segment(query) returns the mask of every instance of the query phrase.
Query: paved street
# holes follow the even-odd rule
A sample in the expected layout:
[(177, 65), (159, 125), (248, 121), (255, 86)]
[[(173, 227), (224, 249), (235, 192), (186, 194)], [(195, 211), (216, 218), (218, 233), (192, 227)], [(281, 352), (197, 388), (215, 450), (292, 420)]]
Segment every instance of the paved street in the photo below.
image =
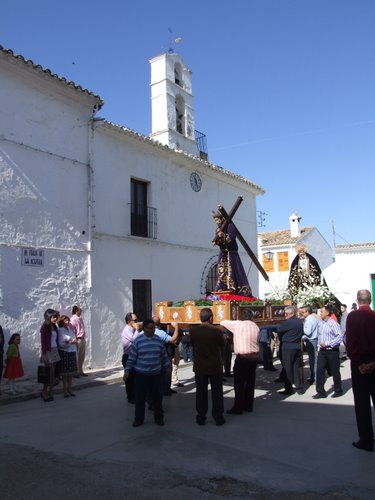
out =
[[(94, 385), (96, 376), (92, 375), (82, 382), (76, 398), (64, 399), (60, 393), (51, 404), (36, 399), (1, 405), (0, 456), (1, 499), (5, 499), (84, 498), (96, 499), (137, 498), (189, 499), (193, 497), (205, 499), (224, 498), (322, 498), (375, 498), (374, 470), (375, 455), (355, 449), (350, 444), (357, 436), (350, 386), (349, 363), (345, 361), (342, 372), (345, 395), (339, 399), (313, 400), (314, 388), (309, 386), (304, 395), (294, 395), (286, 398), (276, 393), (281, 387), (273, 382), (276, 374), (259, 369), (254, 413), (240, 416), (226, 415), (227, 424), (217, 428), (210, 417), (203, 428), (195, 424), (195, 396), (191, 364), (181, 366), (179, 373), (185, 387), (179, 389), (179, 394), (164, 399), (166, 426), (157, 428), (149, 411), (144, 425), (136, 429), (132, 427), (134, 407), (126, 403), (119, 369), (107, 378), (108, 385), (101, 380), (101, 385), (89, 387), (84, 383)], [(225, 385), (226, 409), (231, 407), (233, 395), (231, 382)], [(333, 380), (328, 379), (327, 390)]]

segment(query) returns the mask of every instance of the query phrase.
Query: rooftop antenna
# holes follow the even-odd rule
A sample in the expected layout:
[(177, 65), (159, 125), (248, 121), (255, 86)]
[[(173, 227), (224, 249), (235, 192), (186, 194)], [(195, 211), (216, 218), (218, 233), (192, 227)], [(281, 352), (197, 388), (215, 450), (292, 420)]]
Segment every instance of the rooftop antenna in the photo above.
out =
[(265, 222), (266, 220), (265, 216), (269, 215), (268, 214), (262, 211), (258, 210), (257, 213), (257, 227), (266, 227), (266, 223)]
[(170, 54), (174, 53), (174, 46), (182, 42), (182, 38), (178, 36), (178, 37), (175, 36), (172, 29), (169, 26), (168, 28), (169, 35), (168, 46), (168, 53)]

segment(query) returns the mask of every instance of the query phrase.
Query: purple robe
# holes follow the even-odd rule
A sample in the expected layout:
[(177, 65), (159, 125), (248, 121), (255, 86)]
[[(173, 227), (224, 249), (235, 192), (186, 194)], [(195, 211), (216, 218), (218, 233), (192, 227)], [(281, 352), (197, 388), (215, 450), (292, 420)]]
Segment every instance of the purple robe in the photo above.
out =
[(236, 240), (237, 232), (235, 226), (231, 223), (229, 223), (223, 237), (219, 243), (220, 252), (218, 257), (217, 266), (217, 280), (215, 288), (215, 292), (227, 292), (234, 295), (252, 296), (251, 289), (243, 266), (238, 253), (238, 246)]

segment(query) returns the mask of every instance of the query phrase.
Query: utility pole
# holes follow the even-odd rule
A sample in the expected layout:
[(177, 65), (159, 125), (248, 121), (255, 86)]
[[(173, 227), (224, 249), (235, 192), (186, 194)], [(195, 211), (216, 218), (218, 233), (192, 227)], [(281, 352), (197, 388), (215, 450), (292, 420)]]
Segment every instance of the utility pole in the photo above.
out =
[(331, 222), (332, 226), (333, 245), (333, 251), (334, 249), (333, 257), (333, 261), (335, 261), (335, 257), (336, 241), (336, 235), (335, 230), (334, 221), (332, 218)]

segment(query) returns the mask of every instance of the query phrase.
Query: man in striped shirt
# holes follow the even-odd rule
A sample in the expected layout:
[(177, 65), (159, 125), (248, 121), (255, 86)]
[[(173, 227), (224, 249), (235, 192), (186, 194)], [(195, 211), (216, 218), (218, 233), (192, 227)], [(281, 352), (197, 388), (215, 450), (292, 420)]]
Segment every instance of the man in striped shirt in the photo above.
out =
[(312, 399), (326, 398), (327, 396), (324, 386), (325, 382), (325, 370), (332, 374), (334, 383), (334, 393), (331, 397), (338, 397), (343, 394), (340, 371), (339, 346), (343, 339), (343, 335), (339, 324), (331, 318), (333, 311), (332, 306), (328, 305), (321, 308), (320, 313), (322, 321), (319, 323), (318, 332), (318, 351), (316, 388), (317, 392)]
[(143, 332), (135, 340), (132, 346), (125, 368), (125, 379), (133, 369), (135, 373), (135, 418), (132, 426), (137, 427), (143, 424), (145, 415), (145, 406), (146, 398), (149, 396), (153, 406), (155, 423), (158, 425), (164, 425), (162, 402), (162, 382), (161, 377), (172, 368), (166, 352), (164, 341), (155, 334), (155, 324), (152, 319), (148, 319), (143, 322)]
[(233, 334), (233, 339), (234, 351), (237, 356), (235, 361), (233, 370), (234, 376), (234, 386), (235, 398), (233, 407), (227, 411), (227, 413), (237, 415), (241, 414), (245, 411), (252, 412), (254, 399), (256, 372), (256, 368), (259, 361), (259, 327), (252, 321), (253, 315), (252, 310), (245, 310), (243, 313), (243, 320), (224, 320), (219, 323)]

